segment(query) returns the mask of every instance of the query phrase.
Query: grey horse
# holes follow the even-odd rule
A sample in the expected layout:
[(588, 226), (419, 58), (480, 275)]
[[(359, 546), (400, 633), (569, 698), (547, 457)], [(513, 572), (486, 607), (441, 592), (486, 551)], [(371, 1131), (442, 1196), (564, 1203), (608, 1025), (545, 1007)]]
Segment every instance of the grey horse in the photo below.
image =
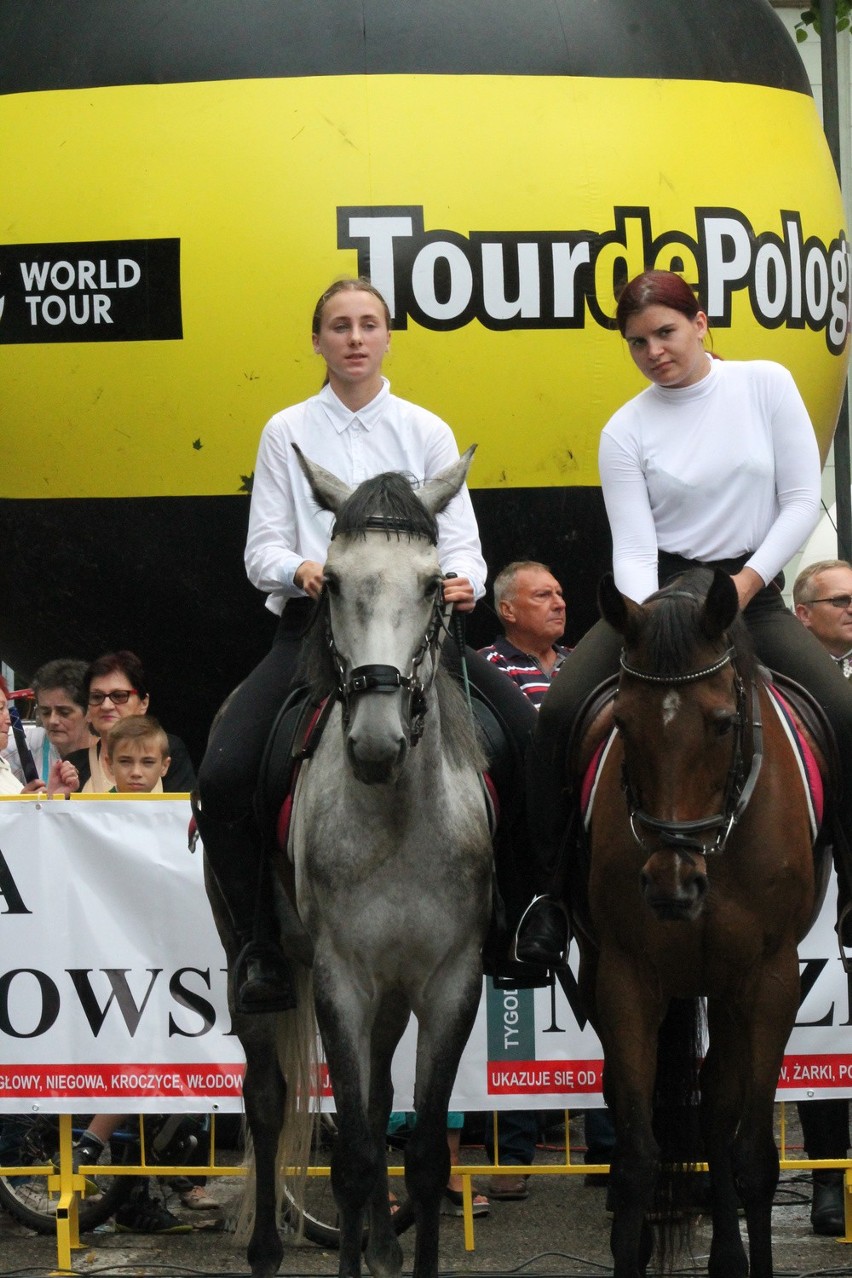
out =
[[(316, 626), (308, 659), (314, 691), (335, 700), (319, 745), (300, 772), (288, 849), (294, 867), (298, 911), (314, 946), (313, 997), (337, 1112), (338, 1132), (330, 1173), (340, 1224), (339, 1275), (360, 1276), (362, 1250), (373, 1278), (398, 1278), (403, 1261), (389, 1206), (385, 1136), (393, 1099), (391, 1059), (413, 1011), (418, 1023), (414, 1101), (416, 1120), (405, 1154), (405, 1185), (416, 1230), (414, 1278), (437, 1278), (440, 1201), (450, 1172), (445, 1122), (452, 1088), (481, 994), (483, 944), (491, 909), (492, 850), (481, 777), (485, 761), (468, 707), (454, 679), (439, 665), (445, 620), (436, 543), (436, 518), (463, 485), (473, 450), (415, 492), (405, 477), (388, 472), (352, 489), (299, 454), (317, 503), (337, 516), (325, 570), (324, 624)], [(245, 1103), (255, 1149), (257, 1185), (249, 1258), (254, 1276), (275, 1274), (283, 1253), (276, 1222), (275, 1175), (281, 1159), (305, 1158), (305, 1108), (292, 1102), (310, 1074), (304, 1004), (311, 985), (301, 969), (299, 1009), (269, 1017), (234, 1017), (247, 1057)], [(211, 882), (214, 915), (228, 919)], [(279, 1145), (286, 1095), (291, 1109)], [(295, 1089), (288, 1069), (302, 1079)], [(301, 1146), (289, 1139), (295, 1126)]]

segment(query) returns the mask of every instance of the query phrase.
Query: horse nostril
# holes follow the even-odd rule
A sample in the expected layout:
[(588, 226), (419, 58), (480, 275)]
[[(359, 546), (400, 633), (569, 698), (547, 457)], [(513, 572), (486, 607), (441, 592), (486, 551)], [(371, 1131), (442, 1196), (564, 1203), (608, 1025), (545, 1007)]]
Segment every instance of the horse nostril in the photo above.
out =
[(697, 873), (694, 877), (693, 886), (696, 894), (699, 899), (703, 898), (706, 894), (708, 889), (708, 880), (706, 874), (702, 873)]

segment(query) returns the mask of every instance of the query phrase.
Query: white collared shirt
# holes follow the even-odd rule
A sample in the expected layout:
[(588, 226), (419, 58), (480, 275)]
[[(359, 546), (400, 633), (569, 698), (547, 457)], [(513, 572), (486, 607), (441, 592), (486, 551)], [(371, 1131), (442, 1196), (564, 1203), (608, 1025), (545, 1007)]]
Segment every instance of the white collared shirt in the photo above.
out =
[(851, 649), (841, 656), (834, 656), (834, 654), (830, 654), (846, 679), (852, 678), (852, 649)]
[[(294, 572), (305, 559), (325, 564), (333, 520), (332, 514), (318, 509), (291, 444), (296, 442), (308, 459), (314, 461), (354, 488), (363, 481), (385, 471), (401, 471), (420, 483), (433, 477), (458, 459), (459, 453), (450, 427), (430, 411), (392, 395), (385, 378), (381, 390), (370, 403), (355, 413), (346, 407), (327, 384), (316, 396), (275, 414), (265, 426), (260, 442), (253, 482), (245, 565), (250, 582), (267, 593), (267, 608), (280, 615), (287, 598), (305, 596), (293, 583)], [(487, 573), (469, 493), (465, 486), (438, 517), (438, 549), (442, 573), (453, 572), (470, 580), (477, 598), (483, 595)]]

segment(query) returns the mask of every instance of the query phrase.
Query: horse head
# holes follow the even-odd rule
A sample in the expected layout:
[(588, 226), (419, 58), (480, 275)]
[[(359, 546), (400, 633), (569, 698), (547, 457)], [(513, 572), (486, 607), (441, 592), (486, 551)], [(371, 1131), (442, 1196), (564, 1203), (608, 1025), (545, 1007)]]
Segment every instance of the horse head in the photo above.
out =
[(644, 899), (660, 920), (691, 921), (701, 914), (707, 891), (707, 856), (721, 851), (735, 820), (737, 798), (742, 786), (744, 722), (747, 717), (742, 682), (733, 660), (743, 641), (732, 637), (738, 613), (738, 596), (731, 577), (720, 571), (697, 570), (687, 574), (640, 605), (619, 593), (611, 576), (604, 577), (598, 593), (601, 614), (624, 638), (614, 715), (623, 750), (623, 786), (633, 838), (648, 855), (639, 875)]
[(347, 756), (356, 777), (365, 784), (393, 783), (412, 748), (421, 736), (443, 635), (442, 574), (438, 557), (436, 517), (463, 486), (476, 446), (415, 492), (406, 476), (388, 471), (353, 489), (309, 459), (294, 445), (304, 474), (319, 506), (335, 514), (335, 524), (324, 573), (327, 614), (324, 654), (342, 706)]

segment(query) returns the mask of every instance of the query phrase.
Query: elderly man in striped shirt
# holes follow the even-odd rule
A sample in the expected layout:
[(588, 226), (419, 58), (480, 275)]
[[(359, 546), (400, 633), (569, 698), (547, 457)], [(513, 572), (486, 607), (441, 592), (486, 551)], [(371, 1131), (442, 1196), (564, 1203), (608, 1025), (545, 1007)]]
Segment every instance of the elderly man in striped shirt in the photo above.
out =
[[(551, 681), (558, 671), (569, 650), (558, 643), (565, 629), (566, 608), (561, 587), (546, 565), (533, 561), (512, 562), (500, 572), (494, 582), (495, 606), (506, 634), (480, 652), (483, 656), (511, 678), (537, 709)], [(500, 1200), (525, 1200), (528, 1195), (528, 1177), (524, 1171), (534, 1160), (539, 1126), (538, 1115), (533, 1111), (505, 1111), (499, 1118), (499, 1155), (501, 1164), (519, 1167), (518, 1176), (501, 1175), (493, 1178), (488, 1185), (489, 1197)], [(493, 1125), (486, 1123), (486, 1153), (493, 1159)]]
[(565, 629), (566, 607), (561, 586), (546, 565), (535, 561), (517, 561), (509, 564), (499, 573), (494, 583), (495, 607), (506, 635), (481, 650), (481, 654), (511, 678), (537, 709), (552, 680), (558, 672), (569, 650), (559, 643)]

